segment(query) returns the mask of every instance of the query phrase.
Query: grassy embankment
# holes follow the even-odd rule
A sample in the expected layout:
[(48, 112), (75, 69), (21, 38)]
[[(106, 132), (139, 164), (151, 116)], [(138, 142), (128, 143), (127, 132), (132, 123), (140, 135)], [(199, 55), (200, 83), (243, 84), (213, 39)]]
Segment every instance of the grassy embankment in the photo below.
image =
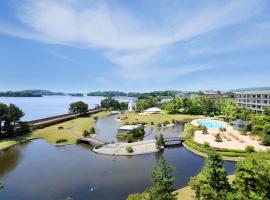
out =
[[(92, 115), (88, 117), (81, 117), (64, 122), (50, 126), (40, 129), (38, 129), (27, 135), (18, 137), (11, 138), (3, 140), (0, 141), (0, 150), (2, 150), (10, 147), (19, 143), (34, 139), (42, 138), (49, 142), (49, 143), (56, 144), (57, 140), (62, 139), (66, 139), (67, 141), (59, 144), (63, 145), (70, 144), (75, 144), (78, 138), (82, 136), (84, 130), (88, 130), (95, 125), (95, 121), (94, 117), (102, 118), (110, 114), (110, 113), (103, 111)], [(63, 129), (58, 129), (59, 127), (63, 127)]]
[[(175, 192), (179, 193), (177, 195), (177, 199), (180, 200), (184, 199), (185, 200), (191, 200), (195, 199), (193, 198), (195, 194), (193, 190), (190, 190), (192, 189), (188, 186), (185, 187), (175, 191)], [(230, 175), (229, 174), (228, 179), (231, 184), (234, 178), (234, 175)]]
[[(160, 123), (164, 123), (166, 121), (172, 122), (172, 120), (179, 120), (188, 121), (193, 119), (204, 118), (204, 116), (202, 115), (193, 115), (175, 114), (160, 114), (142, 115), (137, 114), (139, 113), (132, 112), (128, 112), (130, 113), (125, 113), (120, 116), (120, 119), (126, 124), (130, 124), (138, 122), (143, 122), (147, 124), (147, 125), (156, 125)], [(153, 124), (152, 123), (153, 121)]]
[(191, 123), (187, 123), (185, 126), (185, 130), (184, 131), (180, 136), (186, 139), (184, 143), (183, 144), (187, 149), (198, 155), (205, 157), (207, 156), (207, 152), (209, 149), (213, 149), (220, 155), (221, 155), (224, 160), (239, 161), (244, 158), (247, 154), (244, 150), (216, 148), (207, 147), (202, 144), (195, 142), (193, 139), (194, 132), (197, 130), (197, 127), (193, 126)]

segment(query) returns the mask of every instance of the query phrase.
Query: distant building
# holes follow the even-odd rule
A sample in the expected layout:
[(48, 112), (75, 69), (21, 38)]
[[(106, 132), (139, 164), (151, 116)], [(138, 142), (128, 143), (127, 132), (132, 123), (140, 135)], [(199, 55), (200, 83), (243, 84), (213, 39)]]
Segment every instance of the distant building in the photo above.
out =
[(235, 98), (235, 95), (237, 95), (233, 92), (226, 92), (224, 93), (223, 94), (223, 98)]
[(194, 95), (196, 93), (188, 92), (180, 92), (176, 94), (175, 97), (176, 98), (191, 98), (193, 94)]
[(243, 107), (251, 110), (257, 113), (262, 113), (265, 108), (270, 108), (270, 90), (265, 90), (260, 91), (249, 91), (237, 92), (235, 98), (236, 98), (236, 102), (239, 107)]
[(240, 131), (242, 131), (246, 129), (247, 130), (250, 125), (250, 123), (242, 120), (240, 119), (238, 119), (232, 122), (232, 124), (234, 129)]
[(169, 96), (158, 96), (157, 98), (161, 101), (158, 101), (155, 105), (156, 107), (160, 107), (161, 105), (161, 104), (169, 102), (173, 100), (173, 97)]
[(202, 96), (206, 98), (206, 99), (213, 100), (218, 100), (222, 98), (223, 98), (223, 94), (220, 92), (205, 92), (202, 94), (199, 95)]
[(137, 105), (135, 101), (136, 100), (130, 100), (129, 104), (128, 105), (128, 111), (134, 111), (136, 109), (136, 105)]

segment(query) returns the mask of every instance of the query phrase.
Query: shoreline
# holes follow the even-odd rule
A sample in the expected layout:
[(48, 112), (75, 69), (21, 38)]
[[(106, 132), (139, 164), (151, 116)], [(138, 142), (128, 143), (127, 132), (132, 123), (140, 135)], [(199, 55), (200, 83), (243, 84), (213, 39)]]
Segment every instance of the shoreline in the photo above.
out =
[[(201, 152), (189, 146), (184, 142), (185, 143), (182, 143), (185, 148), (191, 152), (199, 156), (204, 158), (207, 157), (207, 154), (203, 152)], [(244, 159), (246, 157), (233, 157), (223, 156), (221, 155), (222, 160), (227, 161), (238, 162)]]

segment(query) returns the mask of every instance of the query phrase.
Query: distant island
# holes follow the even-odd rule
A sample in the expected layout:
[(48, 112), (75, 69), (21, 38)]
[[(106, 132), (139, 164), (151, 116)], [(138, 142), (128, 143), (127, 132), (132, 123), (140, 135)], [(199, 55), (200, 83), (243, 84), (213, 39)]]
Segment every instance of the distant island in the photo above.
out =
[(0, 97), (34, 97), (51, 96), (56, 95), (60, 96), (64, 96), (65, 94), (66, 93), (58, 92), (54, 92), (47, 90), (25, 90), (21, 91), (12, 91), (0, 92)]
[(117, 91), (96, 91), (94, 92), (89, 92), (88, 91), (87, 96), (94, 96), (109, 97), (123, 96), (127, 96), (127, 94), (123, 92)]
[(83, 97), (84, 96), (83, 93), (68, 93), (69, 96), (78, 97)]
[(143, 98), (147, 96), (155, 96), (153, 97), (162, 96), (169, 96), (173, 97), (180, 91), (173, 91), (169, 90), (167, 91), (161, 91), (147, 92), (143, 93), (135, 92), (129, 92), (127, 93), (119, 91), (99, 91), (91, 92), (87, 93), (87, 96), (97, 96), (110, 97), (123, 96), (132, 97)]

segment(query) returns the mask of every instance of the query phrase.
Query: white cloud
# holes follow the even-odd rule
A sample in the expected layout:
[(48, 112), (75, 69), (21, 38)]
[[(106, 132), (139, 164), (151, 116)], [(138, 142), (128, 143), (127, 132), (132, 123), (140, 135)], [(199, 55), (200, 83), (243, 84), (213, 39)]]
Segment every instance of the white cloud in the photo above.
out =
[[(163, 17), (170, 16), (171, 19), (166, 20), (167, 24), (162, 23), (158, 21), (139, 18), (127, 8), (122, 7), (119, 5), (112, 7), (104, 2), (96, 1), (81, 1), (77, 1), (71, 0), (67, 1), (59, 0), (28, 0), (18, 7), (18, 19), (25, 25), (23, 29), (9, 25), (4, 26), (0, 25), (0, 32), (11, 35), (55, 44), (78, 45), (101, 49), (106, 57), (119, 66), (118, 70), (122, 76), (133, 79), (141, 79), (155, 77), (175, 77), (195, 72), (210, 69), (206, 66), (195, 66), (185, 65), (178, 67), (166, 67), (166, 54), (170, 46), (177, 44), (191, 41), (211, 32), (219, 30), (227, 26), (245, 22), (260, 13), (263, 8), (262, 1), (254, 0), (246, 1), (244, 0), (220, 2), (209, 4), (204, 3), (200, 9), (192, 10), (189, 12), (177, 12), (177, 9), (173, 9), (175, 13), (170, 13), (170, 9), (163, 13)], [(195, 55), (211, 50), (209, 46), (205, 45), (192, 52)]]

